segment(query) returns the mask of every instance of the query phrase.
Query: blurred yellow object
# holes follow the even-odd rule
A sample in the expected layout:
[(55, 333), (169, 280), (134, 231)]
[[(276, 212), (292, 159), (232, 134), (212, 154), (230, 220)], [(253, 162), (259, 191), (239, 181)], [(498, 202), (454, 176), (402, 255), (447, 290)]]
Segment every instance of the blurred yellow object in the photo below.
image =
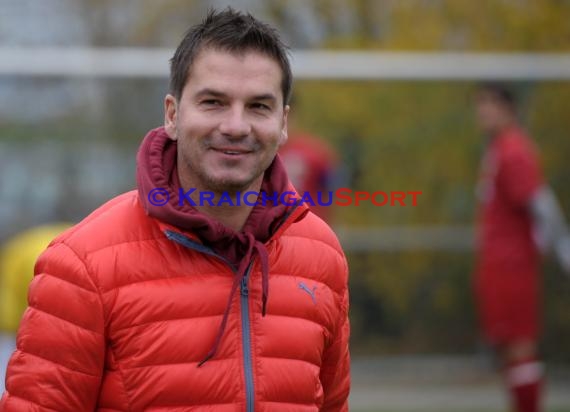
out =
[(28, 288), (33, 276), (35, 263), (38, 257), (55, 237), (72, 225), (67, 223), (54, 223), (36, 227), (17, 234), (6, 242), (0, 252), (0, 332), (9, 333), (16, 333), (20, 320), (27, 306), (27, 296)]

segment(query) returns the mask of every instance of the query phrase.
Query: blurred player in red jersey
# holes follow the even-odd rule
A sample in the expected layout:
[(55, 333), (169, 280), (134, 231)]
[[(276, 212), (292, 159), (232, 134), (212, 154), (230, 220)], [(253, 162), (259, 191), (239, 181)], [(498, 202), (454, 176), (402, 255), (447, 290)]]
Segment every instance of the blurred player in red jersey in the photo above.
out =
[[(296, 122), (296, 116), (291, 109), (289, 116), (289, 123), (291, 130), (288, 140), (280, 149), (279, 154), (287, 170), (288, 175), (295, 188), (300, 195), (307, 191), (316, 205), (308, 204), (311, 210), (326, 222), (330, 223), (332, 216), (332, 206), (322, 206), (330, 201), (330, 191), (334, 191), (336, 184), (338, 159), (335, 150), (324, 140), (316, 136), (298, 130)], [(298, 109), (298, 104), (294, 107)]]
[(540, 292), (540, 252), (552, 246), (564, 270), (570, 273), (570, 242), (563, 215), (552, 192), (544, 182), (536, 148), (517, 122), (515, 99), (511, 92), (500, 84), (490, 83), (480, 86), (476, 95), (476, 112), (479, 125), (488, 137), (486, 151), (482, 162), (478, 190), (479, 206), (478, 215), (477, 262), (475, 273), (475, 293), (484, 337), (496, 349), (501, 360), (506, 382), (510, 392), (514, 411), (521, 412), (535, 412), (541, 410), (540, 396), (543, 379), (543, 367), (538, 358), (537, 346), (540, 330), (539, 314)]

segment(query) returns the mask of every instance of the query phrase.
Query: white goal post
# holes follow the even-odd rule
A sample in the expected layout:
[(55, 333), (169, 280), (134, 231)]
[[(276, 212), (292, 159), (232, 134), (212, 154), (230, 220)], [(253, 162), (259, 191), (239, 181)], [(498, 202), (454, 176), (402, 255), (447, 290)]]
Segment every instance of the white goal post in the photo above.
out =
[[(487, 79), (506, 80), (570, 80), (570, 53), (463, 53), (435, 52), (427, 53), (405, 52), (293, 50), (291, 54), (293, 71), (296, 79), (381, 80), (483, 80)], [(173, 53), (172, 49), (150, 48), (30, 48), (0, 47), (0, 76), (77, 77), (163, 78), (168, 76), (168, 62)]]

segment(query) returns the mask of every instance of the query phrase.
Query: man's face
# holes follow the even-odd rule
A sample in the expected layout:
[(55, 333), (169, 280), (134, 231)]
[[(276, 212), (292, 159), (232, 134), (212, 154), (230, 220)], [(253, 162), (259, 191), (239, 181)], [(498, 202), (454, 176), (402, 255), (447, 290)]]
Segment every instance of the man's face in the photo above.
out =
[(217, 192), (243, 190), (258, 190), (265, 171), (271, 163), (278, 149), (287, 139), (287, 122), (288, 106), (284, 108), (281, 87), (282, 72), (279, 64), (271, 58), (255, 51), (238, 54), (206, 48), (198, 54), (191, 67), (180, 101), (169, 95), (165, 98), (165, 128), (171, 139), (178, 140), (178, 169), (181, 181), (185, 188), (195, 187), (201, 190), (209, 190)]
[(485, 133), (493, 135), (501, 131), (512, 119), (512, 114), (509, 108), (504, 103), (500, 102), (496, 96), (489, 92), (481, 91), (476, 97), (476, 119), (479, 126)]

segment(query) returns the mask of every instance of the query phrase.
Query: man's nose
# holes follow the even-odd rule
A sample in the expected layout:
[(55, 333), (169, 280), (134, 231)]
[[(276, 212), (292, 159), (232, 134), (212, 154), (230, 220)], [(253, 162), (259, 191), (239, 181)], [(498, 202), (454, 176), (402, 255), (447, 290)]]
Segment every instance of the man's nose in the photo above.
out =
[(227, 111), (220, 125), (220, 132), (225, 135), (229, 137), (243, 137), (248, 136), (251, 132), (251, 124), (247, 118), (247, 114), (243, 107), (236, 106)]

